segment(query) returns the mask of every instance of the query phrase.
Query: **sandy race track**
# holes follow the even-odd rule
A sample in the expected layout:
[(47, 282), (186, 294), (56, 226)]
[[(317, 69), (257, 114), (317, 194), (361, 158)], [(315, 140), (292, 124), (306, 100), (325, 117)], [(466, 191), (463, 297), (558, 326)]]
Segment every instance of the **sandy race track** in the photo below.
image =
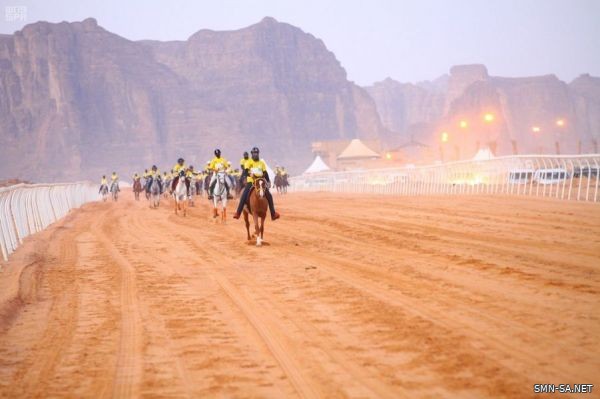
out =
[(119, 203), (90, 203), (41, 233), (27, 239), (0, 271), (0, 397), (189, 397), (325, 397), (440, 398), (533, 397), (533, 383), (594, 383), (594, 394), (575, 397), (599, 397), (600, 382), (600, 205), (512, 198), (385, 198), (298, 194), (275, 197), (283, 217), (275, 223), (267, 221), (265, 239), (270, 245), (259, 248), (246, 244), (243, 222), (231, 219), (224, 225), (213, 223), (206, 201), (190, 210), (187, 218), (176, 216), (165, 202), (159, 210), (150, 210), (146, 201), (135, 202), (127, 191)]

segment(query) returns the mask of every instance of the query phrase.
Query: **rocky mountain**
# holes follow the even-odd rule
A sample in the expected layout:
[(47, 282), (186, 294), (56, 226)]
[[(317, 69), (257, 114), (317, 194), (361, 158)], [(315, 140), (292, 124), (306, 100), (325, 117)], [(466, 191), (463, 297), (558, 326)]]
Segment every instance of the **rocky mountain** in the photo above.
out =
[(179, 155), (198, 165), (209, 159), (215, 147), (220, 147), (226, 156), (237, 162), (242, 151), (256, 145), (260, 147), (265, 158), (273, 163), (280, 162), (298, 170), (310, 162), (310, 143), (314, 140), (353, 138), (375, 139), (385, 134), (373, 101), (365, 90), (348, 81), (345, 70), (321, 40), (290, 25), (266, 18), (259, 23), (240, 30), (223, 32), (201, 30), (185, 41), (164, 42), (127, 40), (100, 27), (94, 19), (71, 23), (34, 23), (11, 35), (0, 35), (0, 177), (15, 177), (39, 180), (58, 180), (95, 177), (113, 170), (126, 174), (155, 163), (169, 167)]
[[(413, 140), (426, 143), (437, 149), (441, 144), (449, 149), (445, 154), (452, 154), (451, 158), (470, 158), (478, 147), (490, 145), (498, 156), (516, 153), (556, 153), (556, 142), (561, 153), (598, 152), (597, 142), (600, 137), (600, 78), (583, 75), (569, 84), (565, 83), (553, 75), (519, 78), (490, 77), (484, 65), (463, 65), (451, 67), (449, 74), (438, 79), (439, 83), (428, 82), (415, 84), (397, 82), (389, 78), (366, 88), (375, 101), (383, 123), (402, 142)], [(441, 132), (448, 132), (448, 142), (440, 143)], [(494, 119), (487, 122), (482, 119), (486, 113), (492, 114)], [(558, 120), (563, 120), (563, 127), (557, 124)], [(467, 122), (461, 127), (461, 121)]]

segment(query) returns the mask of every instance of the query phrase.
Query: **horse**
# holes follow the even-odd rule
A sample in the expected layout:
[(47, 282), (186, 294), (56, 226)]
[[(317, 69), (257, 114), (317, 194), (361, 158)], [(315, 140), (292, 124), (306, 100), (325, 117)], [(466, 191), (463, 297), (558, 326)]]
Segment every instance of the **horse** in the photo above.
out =
[(136, 198), (134, 199), (139, 201), (139, 197), (141, 190), (142, 192), (142, 187), (140, 178), (136, 178), (138, 179), (134, 179), (133, 187), (134, 197)]
[(153, 178), (149, 186), (149, 191), (151, 198), (150, 208), (158, 208), (160, 203), (161, 186), (158, 178)]
[(263, 241), (264, 227), (264, 223), (268, 208), (268, 202), (266, 196), (266, 180), (263, 178), (255, 178), (252, 190), (249, 195), (243, 211), (245, 224), (247, 231), (247, 238), (249, 242), (251, 239), (249, 227), (250, 226), (248, 214), (252, 214), (254, 223), (256, 240), (256, 246), (261, 246)]
[(288, 179), (288, 175), (286, 174), (282, 176), (283, 182), (283, 193), (286, 194), (287, 192), (287, 187), (290, 186)]
[(150, 198), (150, 191), (149, 189), (150, 177), (145, 177), (144, 180), (144, 185), (145, 197), (148, 201)]
[(278, 194), (282, 194), (283, 192), (283, 177), (281, 174), (277, 173), (275, 176), (274, 180), (274, 184), (276, 188)]
[(201, 177), (199, 177), (194, 180), (194, 184), (196, 192), (196, 195), (202, 197), (203, 193), (203, 182)]
[(179, 210), (183, 210), (183, 216), (186, 217), (187, 203), (187, 199), (188, 197), (187, 192), (187, 187), (185, 173), (184, 171), (181, 171), (176, 179), (177, 179), (177, 183), (173, 192), (173, 196), (175, 200), (175, 214), (177, 215)]
[(102, 184), (100, 188), (99, 192), (102, 196), (103, 203), (104, 202), (108, 201), (107, 200), (109, 189), (107, 185), (106, 184)]
[(221, 201), (222, 208), (221, 219), (221, 223), (226, 221), (227, 194), (225, 183), (227, 178), (226, 171), (218, 171), (216, 177), (216, 182), (215, 187), (213, 193), (213, 218), (217, 218), (219, 216), (218, 209), (218, 202)]
[(110, 191), (111, 192), (113, 201), (117, 201), (118, 199), (118, 194), (120, 190), (118, 183), (118, 180), (112, 182), (111, 186)]
[(172, 179), (168, 177), (164, 180), (163, 184), (163, 188), (162, 192), (166, 200), (171, 194), (171, 185)]
[(237, 197), (239, 198), (241, 194), (241, 190), (245, 187), (246, 183), (246, 177), (244, 173), (242, 173), (239, 179), (240, 180), (236, 180), (235, 189), (236, 198)]
[(196, 194), (196, 178), (193, 174), (189, 179), (190, 183), (189, 182), (188, 193), (188, 205), (192, 207), (195, 207), (194, 198)]

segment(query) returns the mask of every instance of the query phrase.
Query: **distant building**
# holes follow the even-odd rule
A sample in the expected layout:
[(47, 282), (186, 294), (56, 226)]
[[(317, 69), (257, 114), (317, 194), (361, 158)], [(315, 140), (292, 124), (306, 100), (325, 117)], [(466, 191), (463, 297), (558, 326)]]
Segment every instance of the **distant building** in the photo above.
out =
[[(326, 141), (321, 141), (313, 142), (311, 147), (312, 151), (315, 156), (320, 156), (323, 161), (332, 169), (339, 169), (338, 162), (338, 157), (350, 144), (352, 140), (330, 140)], [(381, 147), (379, 140), (366, 140), (361, 142), (374, 151), (380, 151)]]
[(374, 165), (372, 161), (376, 161), (381, 158), (380, 154), (371, 149), (360, 140), (358, 139), (353, 139), (341, 153), (337, 157), (337, 165), (338, 169), (348, 170), (349, 169), (367, 168)]
[(425, 144), (415, 140), (411, 137), (410, 141), (400, 145), (397, 147), (386, 152), (386, 157), (396, 164), (414, 164), (431, 163), (436, 160), (436, 155), (431, 147)]

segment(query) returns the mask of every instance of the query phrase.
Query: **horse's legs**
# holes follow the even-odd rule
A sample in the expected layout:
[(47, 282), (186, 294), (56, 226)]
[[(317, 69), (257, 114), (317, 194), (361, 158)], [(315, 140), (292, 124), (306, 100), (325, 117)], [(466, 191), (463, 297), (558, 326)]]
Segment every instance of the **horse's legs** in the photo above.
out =
[(260, 233), (259, 221), (259, 217), (254, 211), (253, 217), (255, 228), (256, 242), (256, 246), (261, 246), (262, 244), (262, 239)]
[(243, 212), (245, 224), (247, 231), (247, 239), (248, 241), (252, 239), (251, 238), (249, 231), (249, 226), (250, 226), (248, 214), (245, 210)]
[(222, 208), (221, 221), (224, 223), (226, 220), (226, 208), (224, 207)]
[(265, 217), (261, 217), (260, 220), (260, 234), (261, 240), (264, 239), (264, 225)]

